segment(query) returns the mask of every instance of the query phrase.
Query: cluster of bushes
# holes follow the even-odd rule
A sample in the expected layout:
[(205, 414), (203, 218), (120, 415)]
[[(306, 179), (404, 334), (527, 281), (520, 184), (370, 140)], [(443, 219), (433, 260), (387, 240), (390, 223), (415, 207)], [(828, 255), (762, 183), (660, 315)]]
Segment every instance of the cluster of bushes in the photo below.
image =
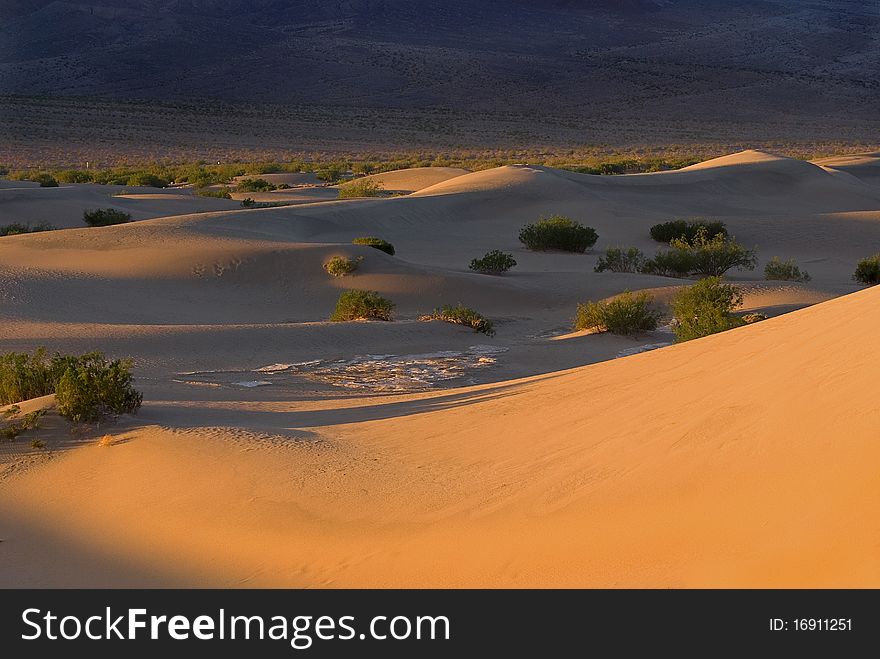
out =
[(694, 240), (699, 233), (704, 233), (708, 239), (712, 239), (720, 235), (726, 238), (728, 234), (725, 224), (719, 221), (697, 219), (688, 221), (684, 220), (674, 220), (654, 225), (650, 229), (651, 238), (658, 242), (669, 243), (677, 239), (683, 239), (690, 242)]
[(47, 223), (38, 223), (34, 225), (15, 223), (0, 226), (0, 237), (5, 236), (17, 235), (29, 233), (33, 233), (53, 230), (56, 228), (52, 225)]
[(334, 321), (375, 320), (392, 321), (392, 313), (395, 306), (393, 302), (383, 297), (376, 291), (353, 289), (342, 293), (337, 302), (336, 307), (329, 320)]
[(528, 249), (540, 251), (557, 250), (582, 253), (594, 245), (598, 239), (598, 235), (594, 229), (583, 225), (566, 217), (559, 215), (540, 220), (536, 223), (527, 225), (520, 231), (519, 239)]
[(563, 165), (559, 168), (582, 173), (597, 175), (614, 175), (666, 171), (686, 167), (700, 162), (699, 158), (653, 158), (643, 159), (626, 158), (615, 160), (598, 162), (591, 165)]
[(653, 299), (650, 295), (644, 292), (634, 293), (628, 291), (610, 300), (595, 302), (591, 301), (578, 305), (574, 325), (574, 330), (592, 330), (601, 332), (608, 331), (613, 333), (627, 335), (645, 331), (656, 330), (661, 314), (652, 307)]
[(476, 258), (472, 260), (469, 266), (470, 269), (483, 274), (501, 275), (518, 264), (511, 254), (505, 253), (498, 250), (494, 250), (487, 253), (481, 258)]
[(77, 356), (56, 354), (50, 358), (45, 348), (39, 348), (33, 354), (23, 353), (7, 353), (0, 356), (0, 404), (8, 404), (55, 393), (59, 413), (75, 422), (95, 421), (108, 414), (135, 413), (141, 406), (143, 396), (132, 387), (131, 360), (108, 360), (100, 353), (95, 352)]
[(356, 271), (364, 257), (351, 258), (340, 256), (334, 256), (324, 263), (323, 267), (326, 272), (332, 276), (336, 277), (340, 277), (348, 275)]
[(422, 317), (421, 320), (437, 320), (469, 327), (475, 331), (490, 336), (494, 336), (495, 332), (492, 321), (482, 315), (474, 310), (459, 303), (460, 304), (454, 306), (448, 305), (444, 305), (436, 309), (430, 314)]
[(132, 216), (128, 213), (110, 208), (98, 209), (91, 211), (84, 211), (83, 216), (83, 221), (90, 227), (103, 227), (131, 222)]
[(742, 270), (754, 270), (756, 263), (755, 251), (746, 248), (725, 234), (718, 233), (711, 237), (705, 228), (700, 228), (693, 239), (677, 238), (670, 241), (670, 250), (658, 252), (655, 257), (646, 261), (640, 270), (645, 273), (671, 277), (702, 276), (720, 276), (734, 268)]
[(673, 328), (677, 341), (682, 342), (724, 331), (747, 324), (743, 318), (734, 314), (733, 310), (743, 303), (742, 293), (738, 287), (725, 283), (718, 277), (713, 276), (702, 280), (678, 292), (671, 301), (674, 318)]
[(359, 237), (354, 239), (351, 243), (358, 245), (363, 245), (372, 247), (393, 256), (395, 253), (395, 249), (393, 245), (384, 239), (372, 236), (368, 236), (366, 237)]
[(45, 188), (50, 187), (59, 187), (58, 181), (52, 176), (48, 174), (40, 174), (32, 180), (36, 181), (40, 186)]
[(341, 186), (338, 191), (338, 199), (345, 199), (383, 196), (385, 190), (382, 182), (365, 179), (357, 179), (346, 183)]
[(868, 285), (876, 285), (880, 284), (880, 252), (870, 257), (860, 260), (853, 275), (853, 280)]
[(204, 188), (195, 188), (195, 194), (199, 196), (226, 199), (231, 199), (231, 188), (225, 186), (215, 189), (206, 187)]
[(810, 281), (811, 277), (806, 271), (802, 271), (792, 258), (786, 261), (781, 261), (778, 256), (774, 256), (765, 266), (764, 273), (767, 280), (806, 282)]
[(595, 272), (602, 272), (606, 270), (621, 273), (634, 273), (641, 272), (645, 265), (646, 260), (642, 252), (637, 248), (633, 248), (625, 249), (617, 247), (607, 248), (604, 256), (600, 258), (594, 269)]
[(246, 178), (238, 182), (236, 189), (237, 192), (267, 192), (276, 190), (278, 187), (262, 178)]
[(240, 204), (242, 208), (252, 209), (276, 208), (290, 205), (290, 202), (280, 201), (282, 202), (258, 202), (249, 197), (242, 200)]

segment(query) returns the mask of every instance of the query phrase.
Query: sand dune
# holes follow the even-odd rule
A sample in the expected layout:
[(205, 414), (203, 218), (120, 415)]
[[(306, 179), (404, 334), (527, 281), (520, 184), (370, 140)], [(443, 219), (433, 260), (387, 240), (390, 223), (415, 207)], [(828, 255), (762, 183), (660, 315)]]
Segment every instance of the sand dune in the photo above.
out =
[[(217, 402), (214, 422), (245, 413), (275, 424), (275, 433), (245, 433), (219, 429), (172, 431), (149, 425), (120, 432), (121, 445), (80, 449), (27, 476), (4, 484), (5, 584), (140, 584), (338, 586), (876, 586), (880, 579), (875, 548), (879, 533), (873, 502), (878, 492), (875, 432), (880, 413), (873, 390), (863, 379), (880, 360), (874, 337), (880, 317), (877, 290), (869, 290), (749, 327), (664, 350), (554, 375), (420, 397), (363, 400), (349, 404)], [(161, 423), (168, 403), (152, 403), (144, 412), (142, 424)], [(49, 541), (71, 548), (60, 565)]]
[(450, 167), (420, 167), (379, 173), (360, 178), (362, 180), (381, 182), (385, 190), (401, 193), (412, 193), (469, 173), (466, 169)]
[[(0, 188), (0, 218), (78, 221), (84, 204), (126, 208), (141, 222), (98, 229), (78, 229), (0, 238), (0, 350), (98, 351), (133, 357), (146, 402), (141, 415), (72, 439), (57, 416), (44, 432), (55, 460), (25, 449), (4, 456), (0, 473), (1, 585), (292, 585), (296, 586), (619, 585), (672, 586), (868, 585), (878, 580), (870, 491), (876, 489), (870, 433), (878, 412), (867, 377), (876, 367), (877, 290), (854, 292), (853, 264), (880, 246), (880, 189), (840, 164), (810, 163), (750, 150), (674, 172), (626, 176), (591, 176), (543, 167), (513, 166), (470, 173), (395, 172), (396, 184), (416, 191), (406, 196), (302, 203), (290, 207), (244, 210), (234, 201), (190, 197), (178, 190), (131, 189), (121, 198), (98, 186)], [(661, 305), (686, 281), (641, 275), (592, 272), (601, 251), (614, 244), (656, 251), (647, 229), (660, 220), (701, 215), (723, 220), (740, 241), (759, 250), (759, 269), (729, 274), (746, 292), (745, 307), (779, 317), (722, 335), (616, 360), (673, 341), (668, 330), (637, 337), (569, 335), (576, 303), (632, 290), (649, 289)], [(523, 224), (558, 212), (597, 228), (600, 243), (586, 255), (527, 252), (516, 239)], [(396, 302), (394, 323), (328, 323), (336, 298), (346, 288), (376, 289)], [(496, 337), (417, 318), (438, 304), (458, 302), (472, 306), (496, 321)], [(763, 281), (762, 264), (775, 255), (795, 259), (814, 276), (808, 285)], [(519, 265), (502, 278), (472, 273), (467, 263), (492, 248), (512, 252)], [(334, 280), (321, 267), (333, 254), (364, 257), (356, 275)], [(395, 257), (350, 242), (359, 235), (379, 235), (396, 245)], [(112, 447), (84, 446), (109, 430), (119, 441)]]

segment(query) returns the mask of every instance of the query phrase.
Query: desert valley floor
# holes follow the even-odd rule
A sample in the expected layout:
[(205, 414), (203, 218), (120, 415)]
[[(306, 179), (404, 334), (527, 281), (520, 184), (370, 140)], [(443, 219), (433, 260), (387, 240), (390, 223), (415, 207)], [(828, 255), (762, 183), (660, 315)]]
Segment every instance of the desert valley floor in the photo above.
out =
[[(748, 150), (677, 171), (619, 176), (593, 176), (522, 164), (475, 172), (440, 167), (374, 175), (398, 197), (336, 201), (332, 188), (295, 188), (263, 195), (291, 206), (248, 210), (235, 201), (197, 197), (187, 190), (0, 182), (0, 223), (47, 221), (65, 230), (0, 238), (0, 352), (35, 349), (131, 356), (144, 404), (138, 415), (74, 431), (50, 412), (39, 432), (48, 449), (34, 450), (25, 439), (0, 445), (0, 586), (439, 587), (484, 586), (627, 587), (880, 587), (880, 396), (880, 287), (865, 289), (850, 279), (857, 260), (880, 251), (880, 153), (807, 162)], [(765, 321), (676, 346), (666, 329), (634, 338), (570, 332), (576, 303), (647, 289), (662, 303), (688, 280), (592, 271), (601, 251), (610, 246), (637, 246), (650, 256), (658, 247), (647, 231), (657, 221), (696, 216), (722, 220), (741, 243), (757, 249), (759, 268), (728, 275), (745, 290), (745, 307), (772, 316)], [(597, 230), (600, 242), (586, 255), (528, 252), (516, 240), (521, 226), (549, 214), (565, 214)], [(337, 297), (344, 288), (374, 289), (397, 303), (394, 322), (327, 322)], [(462, 302), (496, 321), (496, 337), (419, 317), (440, 304)], [(762, 267), (772, 256), (794, 259), (813, 276), (808, 284), (763, 281)], [(500, 278), (469, 272), (468, 262), (494, 248), (513, 253), (519, 265)], [(106, 228), (82, 228), (82, 210), (100, 207), (124, 209), (138, 221)], [(334, 279), (321, 268), (333, 254), (365, 257), (355, 275)], [(396, 256), (350, 242), (358, 235), (379, 235), (395, 245)], [(53, 404), (49, 397), (28, 402), (25, 410)]]

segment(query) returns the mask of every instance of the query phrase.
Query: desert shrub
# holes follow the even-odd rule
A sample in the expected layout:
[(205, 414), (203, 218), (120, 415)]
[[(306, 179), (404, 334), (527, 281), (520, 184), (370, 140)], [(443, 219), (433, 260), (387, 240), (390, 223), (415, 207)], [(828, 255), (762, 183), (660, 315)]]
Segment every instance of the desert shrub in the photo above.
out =
[(395, 305), (389, 300), (381, 296), (376, 291), (353, 289), (343, 292), (339, 297), (335, 310), (330, 317), (330, 321), (375, 320), (391, 321), (392, 317), (392, 312)]
[(93, 181), (93, 177), (90, 172), (81, 170), (62, 170), (54, 174), (57, 181), (64, 183), (74, 183), (76, 184), (89, 183)]
[(38, 174), (33, 180), (39, 183), (39, 187), (58, 187), (59, 185), (57, 180), (52, 176), (48, 174)]
[(395, 249), (393, 245), (385, 240), (377, 237), (359, 237), (354, 239), (351, 243), (358, 245), (364, 245), (372, 247), (393, 256), (395, 253)]
[(256, 207), (256, 202), (251, 198), (250, 197), (243, 199), (241, 202), (241, 206), (244, 208), (252, 208)]
[(45, 414), (46, 410), (38, 410), (19, 416), (21, 410), (18, 405), (13, 405), (2, 414), (6, 425), (0, 427), (0, 436), (8, 440), (13, 441), (20, 435), (29, 430), (39, 428), (39, 421)]
[(728, 236), (725, 223), (718, 221), (701, 220), (675, 220), (657, 224), (651, 227), (650, 232), (651, 238), (658, 242), (669, 243), (675, 239), (684, 239), (691, 242), (697, 235), (698, 231), (702, 228), (706, 229), (707, 236), (711, 239), (718, 235)]
[(854, 280), (867, 285), (875, 285), (880, 284), (880, 252), (870, 257), (860, 260), (857, 265), (855, 272), (852, 278)]
[(740, 270), (754, 270), (756, 263), (756, 258), (754, 250), (749, 250), (725, 234), (718, 233), (711, 237), (707, 229), (701, 227), (694, 238), (690, 240), (682, 238), (671, 241), (670, 246), (677, 250), (688, 251), (693, 255), (694, 261), (692, 274), (703, 276), (720, 276), (733, 268)]
[(341, 185), (338, 191), (338, 199), (344, 199), (370, 197), (375, 197), (382, 196), (385, 191), (383, 184), (379, 181), (375, 181), (362, 179), (358, 179)]
[(5, 177), (9, 175), (10, 171), (8, 167), (4, 165), (0, 165), (0, 177)]
[(752, 313), (741, 314), (740, 318), (744, 323), (748, 324), (752, 324), (767, 319), (768, 317), (766, 314), (754, 312)]
[(720, 276), (732, 268), (751, 270), (755, 268), (756, 261), (755, 252), (746, 248), (724, 234), (716, 234), (710, 238), (705, 228), (700, 228), (693, 239), (677, 238), (670, 242), (671, 249), (666, 252), (659, 252), (653, 259), (646, 261), (642, 269), (644, 273), (681, 277), (689, 275), (710, 276)]
[(169, 181), (160, 177), (156, 174), (145, 172), (140, 172), (132, 175), (127, 179), (126, 185), (132, 186), (162, 188), (169, 186)]
[(345, 172), (341, 167), (334, 165), (330, 165), (315, 170), (315, 174), (318, 179), (330, 183), (336, 183), (342, 178)]
[(493, 274), (500, 275), (518, 264), (511, 254), (505, 253), (498, 250), (494, 250), (487, 253), (481, 258), (473, 259), (469, 266), (470, 269), (484, 274)]
[(364, 257), (358, 257), (354, 259), (341, 256), (334, 256), (324, 263), (323, 267), (326, 272), (332, 276), (336, 277), (340, 277), (348, 275), (354, 272), (362, 261)]
[(239, 192), (268, 192), (276, 189), (276, 186), (261, 178), (245, 178), (238, 183), (236, 189)]
[(195, 194), (199, 196), (226, 199), (231, 199), (231, 189), (226, 186), (216, 189), (205, 187), (195, 189)]
[(26, 224), (12, 223), (12, 224), (0, 226), (0, 237), (5, 236), (17, 235), (29, 233), (33, 233), (53, 230), (56, 228), (52, 225), (47, 223), (39, 223), (34, 225)]
[(562, 216), (552, 216), (552, 217), (540, 220), (536, 223), (527, 225), (520, 231), (519, 240), (531, 250), (559, 250), (582, 253), (595, 244), (598, 238), (598, 234), (593, 228), (584, 226), (577, 222)]
[(740, 289), (733, 285), (723, 283), (720, 278), (713, 276), (702, 280), (678, 292), (671, 301), (675, 321), (673, 327), (677, 341), (681, 342), (713, 334), (743, 325), (745, 321), (731, 312), (742, 304), (743, 298)]
[(653, 298), (646, 292), (634, 293), (628, 291), (608, 301), (588, 302), (578, 305), (574, 325), (575, 330), (593, 329), (599, 331), (609, 331), (613, 333), (627, 335), (656, 329), (661, 315), (652, 308)]
[(645, 258), (642, 252), (637, 248), (630, 248), (625, 250), (618, 247), (607, 248), (605, 255), (600, 258), (594, 270), (596, 272), (601, 272), (608, 270), (613, 272), (628, 273), (640, 272), (645, 264)]
[(32, 355), (27, 353), (7, 353), (0, 355), (0, 404), (16, 403), (25, 400), (51, 394), (54, 390), (58, 375), (57, 371), (53, 367), (47, 352), (44, 348), (39, 348)]
[(670, 277), (686, 277), (694, 270), (695, 264), (695, 260), (692, 253), (688, 250), (679, 250), (676, 249), (667, 251), (660, 251), (651, 259), (646, 260), (641, 267), (641, 273)]
[(132, 220), (132, 216), (128, 213), (110, 208), (105, 209), (97, 209), (93, 211), (85, 211), (83, 215), (83, 220), (89, 227), (101, 227), (127, 223)]
[(781, 261), (778, 256), (774, 256), (771, 261), (766, 264), (764, 269), (765, 279), (772, 280), (807, 282), (811, 280), (810, 275), (805, 271), (802, 272), (793, 259), (785, 261)]
[(38, 439), (35, 439), (31, 441), (31, 447), (35, 449), (40, 449), (45, 448), (45, 444), (42, 440)]
[(69, 357), (65, 359), (65, 369), (58, 380), (55, 390), (57, 406), (60, 414), (75, 422), (89, 422), (96, 421), (108, 414), (136, 413), (142, 402), (142, 394), (132, 387), (131, 360), (107, 360), (101, 353), (90, 353), (77, 357)]
[(450, 323), (471, 327), (476, 332), (484, 333), (489, 336), (494, 336), (495, 332), (492, 321), (486, 318), (482, 315), (474, 310), (459, 303), (457, 306), (444, 305), (436, 309), (429, 315), (422, 317), (423, 320), (438, 320)]

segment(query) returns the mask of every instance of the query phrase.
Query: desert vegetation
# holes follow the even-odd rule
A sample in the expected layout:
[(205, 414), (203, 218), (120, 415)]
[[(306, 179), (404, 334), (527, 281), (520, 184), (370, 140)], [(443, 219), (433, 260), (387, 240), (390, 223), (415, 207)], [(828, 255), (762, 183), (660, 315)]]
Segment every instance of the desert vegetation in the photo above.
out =
[(395, 304), (389, 300), (381, 296), (378, 292), (358, 289), (354, 289), (343, 292), (339, 297), (334, 311), (329, 318), (333, 322), (360, 320), (377, 320), (388, 321), (392, 320), (392, 314)]
[(22, 415), (20, 406), (16, 405), (10, 405), (0, 416), (0, 438), (6, 439), (13, 442), (18, 436), (29, 430), (35, 429), (39, 427), (39, 421), (45, 414), (45, 410), (37, 410)]
[(717, 275), (700, 280), (695, 284), (679, 291), (672, 300), (672, 308), (674, 317), (673, 328), (677, 341), (682, 342), (710, 335), (743, 325), (746, 322), (732, 311), (743, 304), (742, 291), (735, 285), (724, 283)]
[(574, 322), (574, 330), (589, 330), (626, 335), (655, 330), (661, 317), (659, 312), (654, 309), (652, 296), (645, 292), (633, 293), (628, 291), (607, 301), (590, 301), (578, 305)]
[(634, 273), (641, 272), (644, 267), (646, 260), (643, 253), (637, 248), (631, 248), (625, 249), (618, 247), (612, 247), (607, 249), (604, 255), (599, 260), (594, 269), (595, 272), (602, 272), (607, 270), (612, 272), (623, 273)]
[(754, 270), (756, 263), (756, 256), (754, 250), (750, 250), (725, 234), (717, 233), (710, 238), (707, 228), (700, 227), (693, 239), (675, 238), (670, 243), (670, 250), (658, 252), (655, 257), (646, 261), (642, 267), (643, 273), (674, 277), (699, 276), (721, 276), (731, 269)]
[(48, 223), (38, 223), (33, 225), (16, 223), (12, 223), (7, 225), (0, 225), (0, 237), (7, 236), (41, 232), (55, 230), (54, 226)]
[(431, 314), (421, 317), (422, 320), (436, 320), (466, 326), (471, 328), (476, 332), (482, 333), (491, 336), (496, 335), (492, 321), (476, 311), (459, 303), (456, 305), (444, 305), (434, 310)]
[(98, 209), (91, 211), (84, 211), (83, 216), (83, 221), (90, 227), (102, 227), (127, 223), (132, 221), (132, 216), (126, 212), (110, 208)]
[(275, 185), (262, 178), (246, 178), (238, 182), (236, 189), (237, 192), (265, 192), (272, 191), (277, 189)]
[(492, 250), (484, 255), (482, 258), (476, 258), (471, 261), (469, 268), (470, 269), (483, 274), (500, 275), (506, 272), (518, 264), (512, 255), (498, 250)]
[(376, 181), (364, 179), (356, 179), (340, 186), (338, 192), (339, 199), (346, 199), (382, 196), (385, 192), (384, 186), (380, 181)]
[(363, 245), (372, 247), (393, 256), (395, 253), (395, 247), (389, 242), (380, 238), (372, 236), (365, 237), (358, 237), (351, 242), (356, 245)]
[(537, 251), (556, 250), (582, 253), (594, 245), (598, 239), (598, 235), (594, 229), (583, 225), (564, 216), (556, 215), (526, 226), (520, 231), (519, 240), (529, 249)]
[(329, 274), (334, 277), (341, 277), (349, 275), (356, 271), (364, 257), (350, 258), (338, 255), (332, 257), (324, 263), (323, 268)]
[(679, 219), (653, 225), (650, 229), (651, 238), (658, 242), (667, 243), (677, 239), (683, 239), (687, 241), (693, 241), (701, 230), (705, 230), (706, 238), (711, 239), (719, 235), (727, 237), (728, 233), (724, 222), (700, 219), (688, 220)]
[(94, 352), (77, 356), (56, 354), (50, 357), (45, 348), (39, 348), (33, 353), (7, 353), (0, 355), (0, 404), (9, 404), (55, 393), (59, 413), (75, 422), (94, 421), (107, 414), (135, 413), (142, 403), (142, 395), (133, 388), (131, 371), (132, 361), (127, 359), (108, 360), (100, 353)]
[(852, 277), (857, 282), (867, 285), (875, 285), (880, 284), (880, 253), (863, 259), (858, 262), (856, 269)]
[(195, 189), (195, 194), (199, 196), (226, 199), (231, 199), (231, 189), (227, 186), (223, 186), (219, 188), (203, 187)]
[(778, 256), (774, 256), (764, 267), (765, 280), (773, 280), (803, 282), (811, 281), (811, 277), (806, 271), (802, 271), (792, 258), (783, 262)]

